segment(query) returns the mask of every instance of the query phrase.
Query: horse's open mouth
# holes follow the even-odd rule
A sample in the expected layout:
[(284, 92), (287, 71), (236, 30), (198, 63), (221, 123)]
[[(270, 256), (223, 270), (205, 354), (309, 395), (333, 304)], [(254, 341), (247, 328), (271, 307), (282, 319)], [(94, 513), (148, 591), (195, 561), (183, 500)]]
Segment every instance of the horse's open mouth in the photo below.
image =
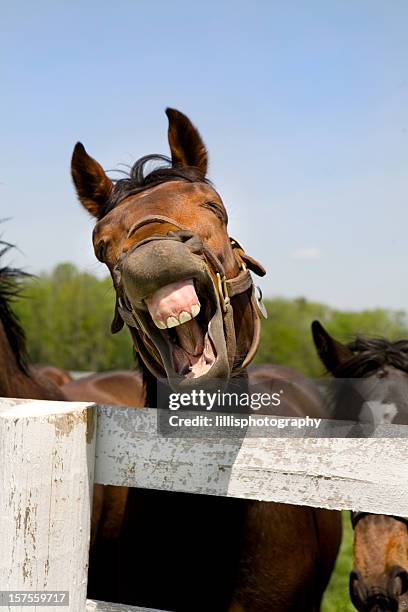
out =
[(159, 289), (144, 300), (155, 327), (159, 329), (169, 348), (174, 369), (178, 375), (188, 378), (199, 378), (208, 372), (216, 360), (217, 356), (214, 344), (209, 334), (208, 326), (212, 315), (210, 302), (203, 297), (199, 299), (193, 280), (188, 279), (169, 284)]
[(132, 332), (142, 360), (158, 380), (166, 379), (171, 388), (176, 391), (197, 388), (197, 384), (210, 388), (224, 387), (231, 376), (231, 365), (235, 350), (235, 337), (231, 308), (226, 316), (221, 303), (218, 284), (207, 262), (201, 257), (193, 253), (184, 243), (170, 239), (148, 242), (127, 253), (121, 262), (121, 279), (125, 300), (136, 317), (136, 329)]

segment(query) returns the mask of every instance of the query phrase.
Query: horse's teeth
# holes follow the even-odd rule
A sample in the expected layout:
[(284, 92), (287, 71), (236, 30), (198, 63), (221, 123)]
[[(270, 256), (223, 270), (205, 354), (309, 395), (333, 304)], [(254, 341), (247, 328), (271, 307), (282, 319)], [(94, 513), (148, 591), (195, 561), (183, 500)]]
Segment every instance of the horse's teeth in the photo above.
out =
[(163, 321), (154, 319), (154, 322), (156, 326), (160, 329), (166, 329), (166, 325)]
[(172, 328), (183, 324), (189, 321), (193, 318), (197, 316), (200, 311), (200, 304), (194, 304), (191, 309), (191, 313), (186, 311), (182, 311), (178, 316), (178, 318), (174, 316), (169, 316), (166, 321), (166, 323), (158, 319), (153, 319), (156, 326), (160, 329)]
[(193, 319), (195, 317), (199, 314), (200, 310), (200, 304), (194, 304), (191, 309), (191, 313)]
[(187, 322), (192, 319), (192, 317), (189, 312), (183, 311), (179, 314), (179, 320), (180, 324), (186, 323)]

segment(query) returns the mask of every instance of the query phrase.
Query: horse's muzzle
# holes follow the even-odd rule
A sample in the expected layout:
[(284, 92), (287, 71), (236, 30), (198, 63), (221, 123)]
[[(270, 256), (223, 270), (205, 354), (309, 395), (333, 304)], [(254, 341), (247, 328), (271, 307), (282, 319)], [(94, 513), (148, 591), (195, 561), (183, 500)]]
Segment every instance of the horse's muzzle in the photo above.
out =
[[(138, 349), (143, 360), (153, 369), (152, 348), (155, 348), (157, 370), (153, 373), (160, 378), (166, 377), (174, 389), (188, 389), (199, 382), (207, 385), (216, 380), (218, 388), (223, 379), (227, 385), (235, 352), (235, 333), (227, 334), (224, 328), (225, 321), (213, 272), (202, 255), (194, 253), (184, 241), (162, 239), (148, 241), (122, 256), (119, 266), (123, 295), (134, 316), (136, 332), (139, 336)], [(198, 305), (191, 313), (184, 308), (182, 315), (187, 321), (164, 317), (161, 321), (153, 320), (151, 313), (151, 305), (157, 292), (161, 295), (162, 288), (190, 284), (193, 295), (197, 296)]]
[(145, 299), (159, 289), (171, 283), (191, 278), (204, 285), (208, 285), (208, 267), (202, 258), (192, 253), (184, 243), (171, 240), (161, 240), (148, 242), (131, 251), (122, 258), (120, 266), (123, 286), (128, 297), (135, 308), (146, 310)]
[(400, 566), (393, 566), (384, 574), (376, 576), (364, 577), (357, 569), (353, 569), (350, 575), (350, 596), (353, 603), (357, 610), (361, 612), (401, 612), (407, 610), (408, 580), (408, 572)]

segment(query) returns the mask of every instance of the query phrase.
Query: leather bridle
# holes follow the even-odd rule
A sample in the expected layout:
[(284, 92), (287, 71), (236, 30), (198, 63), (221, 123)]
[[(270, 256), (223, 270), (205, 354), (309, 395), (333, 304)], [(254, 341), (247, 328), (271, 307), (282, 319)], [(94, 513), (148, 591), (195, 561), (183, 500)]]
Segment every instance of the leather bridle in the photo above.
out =
[[(139, 241), (131, 247), (132, 253), (142, 246), (155, 241), (169, 240), (182, 242), (191, 252), (204, 260), (208, 267), (216, 290), (223, 315), (225, 335), (227, 346), (235, 348), (235, 332), (231, 299), (246, 292), (251, 291), (250, 300), (253, 319), (253, 338), (249, 349), (239, 365), (234, 364), (235, 354), (230, 355), (230, 367), (234, 367), (234, 371), (244, 369), (253, 358), (258, 347), (260, 336), (260, 314), (265, 317), (266, 312), (253, 282), (250, 270), (261, 276), (265, 275), (265, 270), (259, 262), (248, 256), (238, 241), (232, 238), (230, 240), (234, 255), (239, 267), (239, 272), (232, 278), (226, 278), (223, 266), (213, 250), (187, 227), (164, 215), (147, 215), (135, 223), (128, 232), (128, 238), (137, 231), (151, 224), (167, 224), (177, 228), (177, 231), (171, 231), (166, 234), (155, 234)], [(155, 376), (165, 376), (162, 368), (156, 368), (160, 361), (160, 356), (149, 336), (146, 326), (142, 318), (127, 297), (120, 280), (120, 259), (118, 265), (119, 279), (115, 284), (117, 295), (116, 312), (129, 327), (135, 344), (135, 348), (148, 368), (152, 371)], [(145, 345), (149, 346), (149, 351), (145, 350)], [(156, 363), (151, 360), (153, 356)]]

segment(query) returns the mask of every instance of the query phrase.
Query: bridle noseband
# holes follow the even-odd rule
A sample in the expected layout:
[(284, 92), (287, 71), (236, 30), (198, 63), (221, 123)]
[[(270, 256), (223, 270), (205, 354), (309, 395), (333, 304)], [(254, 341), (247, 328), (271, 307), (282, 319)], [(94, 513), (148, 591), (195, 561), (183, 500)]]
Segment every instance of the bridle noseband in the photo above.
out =
[[(139, 241), (132, 246), (131, 253), (146, 244), (156, 241), (171, 240), (183, 243), (191, 252), (204, 260), (212, 274), (223, 315), (226, 338), (230, 341), (230, 346), (235, 346), (235, 332), (231, 299), (246, 292), (251, 291), (250, 300), (253, 316), (254, 331), (251, 346), (241, 362), (239, 369), (245, 369), (254, 356), (259, 343), (260, 331), (260, 315), (267, 317), (266, 312), (261, 300), (262, 294), (258, 294), (251, 275), (250, 270), (263, 277), (265, 271), (261, 264), (246, 254), (240, 243), (233, 238), (229, 238), (234, 255), (239, 267), (239, 272), (232, 278), (226, 278), (224, 267), (212, 249), (207, 245), (187, 227), (164, 215), (147, 215), (135, 223), (128, 232), (128, 238), (137, 231), (151, 224), (167, 224), (177, 228), (177, 231), (171, 231), (166, 234), (155, 234)], [(117, 299), (116, 310), (122, 319), (131, 329), (136, 348), (147, 365), (151, 360), (143, 351), (137, 336), (142, 335), (147, 340), (152, 352), (157, 353), (150, 341), (148, 331), (137, 311), (127, 298), (120, 279), (115, 285), (117, 292)]]

